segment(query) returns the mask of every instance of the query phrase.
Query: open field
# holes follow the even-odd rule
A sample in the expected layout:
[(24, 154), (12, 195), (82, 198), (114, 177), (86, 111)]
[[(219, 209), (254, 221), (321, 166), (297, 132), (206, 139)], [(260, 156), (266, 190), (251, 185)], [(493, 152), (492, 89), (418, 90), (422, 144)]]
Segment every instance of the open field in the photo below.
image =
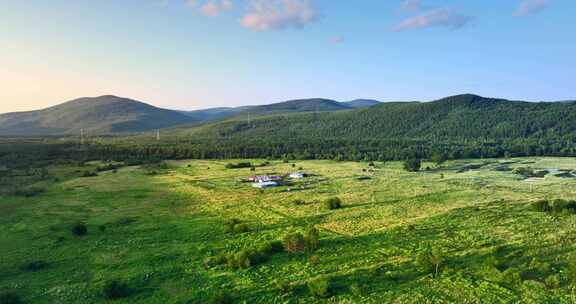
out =
[[(541, 199), (576, 199), (576, 178), (553, 176), (526, 180), (510, 170), (518, 167), (576, 170), (576, 160), (571, 158), (516, 158), (505, 160), (468, 160), (450, 161), (438, 168), (428, 163), (431, 169), (415, 173), (405, 171), (400, 162), (376, 163), (373, 174), (366, 162), (297, 161), (295, 166), (277, 160), (255, 170), (257, 174), (285, 174), (300, 170), (314, 175), (295, 185), (259, 190), (240, 180), (254, 174), (248, 169), (225, 169), (226, 161), (171, 161), (166, 168), (125, 167), (90, 177), (73, 176), (71, 167), (49, 167), (48, 172), (61, 178), (40, 184), (48, 190), (34, 197), (0, 196), (0, 291), (13, 291), (29, 303), (105, 303), (101, 290), (107, 280), (115, 279), (127, 283), (130, 295), (116, 303), (206, 303), (226, 299), (216, 297), (224, 292), (240, 303), (574, 303), (576, 296), (572, 288), (569, 262), (576, 247), (576, 216), (568, 213), (555, 214), (533, 211), (532, 203)], [(320, 247), (316, 252), (297, 253), (279, 252), (246, 269), (233, 269), (225, 265), (205, 266), (208, 258), (281, 239), (291, 231), (304, 231), (312, 225), (320, 230)], [(437, 277), (415, 266), (416, 255), (428, 246), (441, 252), (442, 260)], [(331, 280), (330, 294), (325, 297), (312, 296), (308, 290), (307, 283), (319, 277)], [(227, 233), (225, 223), (232, 218), (247, 224), (248, 232)], [(89, 233), (81, 237), (72, 234), (71, 227), (78, 222), (85, 222)], [(335, 197), (342, 199), (342, 209), (327, 210), (322, 202)], [(43, 266), (33, 270), (22, 266), (41, 261)]]

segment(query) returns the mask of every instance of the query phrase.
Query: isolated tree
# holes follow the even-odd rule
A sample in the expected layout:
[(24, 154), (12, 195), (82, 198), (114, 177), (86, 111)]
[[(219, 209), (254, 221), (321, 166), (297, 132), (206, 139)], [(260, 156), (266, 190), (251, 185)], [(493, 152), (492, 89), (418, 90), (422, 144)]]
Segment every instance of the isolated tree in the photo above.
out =
[(404, 163), (404, 169), (410, 172), (417, 172), (420, 170), (421, 166), (421, 160), (416, 158), (411, 158), (413, 159), (407, 159)]

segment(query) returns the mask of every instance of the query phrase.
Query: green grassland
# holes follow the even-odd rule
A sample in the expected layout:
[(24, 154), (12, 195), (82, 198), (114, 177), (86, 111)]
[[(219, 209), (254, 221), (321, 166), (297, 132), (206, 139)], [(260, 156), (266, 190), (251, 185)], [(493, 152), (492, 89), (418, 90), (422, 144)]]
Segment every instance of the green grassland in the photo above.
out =
[[(60, 178), (39, 183), (48, 190), (34, 197), (0, 196), (0, 291), (16, 292), (25, 303), (105, 303), (102, 287), (109, 279), (125, 282), (130, 289), (129, 297), (114, 301), (118, 303), (210, 303), (216, 295), (227, 293), (238, 303), (574, 303), (576, 296), (573, 291), (569, 263), (576, 248), (576, 215), (566, 213), (554, 214), (534, 211), (531, 204), (540, 199), (576, 199), (576, 179), (553, 176), (527, 181), (511, 171), (496, 170), (505, 162), (510, 169), (518, 167), (576, 169), (576, 160), (568, 158), (516, 158), (507, 160), (463, 160), (447, 162), (439, 168), (429, 163), (431, 169), (413, 173), (405, 171), (399, 162), (376, 163), (374, 172), (368, 172), (368, 162), (298, 161), (295, 166), (278, 160), (256, 170), (256, 174), (287, 174), (298, 169), (314, 175), (293, 185), (264, 190), (255, 189), (240, 180), (251, 175), (250, 169), (225, 169), (226, 161), (171, 161), (167, 168), (127, 167), (90, 177), (78, 177), (74, 168), (62, 166), (48, 168), (49, 173)], [(279, 252), (246, 269), (234, 269), (224, 265), (208, 267), (204, 264), (208, 258), (257, 246), (265, 242), (280, 240), (291, 231), (304, 231), (312, 225), (320, 230), (321, 241), (318, 251), (303, 253)], [(441, 251), (443, 261), (436, 277), (415, 266), (416, 256), (427, 246)], [(309, 292), (307, 283), (317, 278), (330, 280), (330, 295), (318, 298)], [(248, 232), (227, 233), (225, 221), (237, 219), (248, 225)], [(333, 197), (341, 198), (343, 205), (341, 209), (327, 210), (322, 202)], [(70, 229), (77, 222), (85, 222), (89, 230), (86, 236), (75, 236)], [(31, 270), (24, 265), (41, 260), (43, 267)]]

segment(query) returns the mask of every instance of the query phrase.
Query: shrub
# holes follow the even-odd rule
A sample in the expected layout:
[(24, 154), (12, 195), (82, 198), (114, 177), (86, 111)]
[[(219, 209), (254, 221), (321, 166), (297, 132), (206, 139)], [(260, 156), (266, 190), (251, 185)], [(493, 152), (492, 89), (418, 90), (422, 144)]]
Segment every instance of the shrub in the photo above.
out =
[(127, 284), (118, 280), (113, 280), (106, 282), (106, 283), (103, 288), (103, 293), (105, 298), (113, 300), (116, 299), (125, 298), (129, 296), (130, 294), (130, 290)]
[(72, 233), (77, 236), (85, 236), (88, 232), (87, 226), (83, 223), (80, 222), (73, 225), (72, 229)]
[(19, 295), (14, 292), (10, 291), (6, 291), (8, 292), (4, 292), (0, 293), (0, 303), (3, 304), (18, 304), (22, 303), (22, 301)]
[(316, 251), (319, 247), (320, 239), (319, 231), (318, 229), (314, 227), (310, 227), (306, 232), (304, 237), (305, 239), (305, 243), (306, 249), (310, 252)]
[(208, 302), (211, 304), (230, 304), (234, 303), (234, 297), (231, 296), (228, 292), (224, 291), (221, 291), (211, 297)]
[(316, 255), (310, 255), (308, 258), (308, 263), (311, 265), (316, 265), (320, 263), (320, 256)]
[(281, 293), (285, 294), (290, 292), (292, 288), (289, 282), (277, 279), (273, 281), (273, 282), (275, 289), (279, 291)]
[(262, 254), (265, 255), (269, 255), (280, 252), (283, 250), (283, 246), (282, 242), (278, 241), (273, 241), (269, 242), (266, 242), (259, 245), (257, 251)]
[(420, 271), (433, 274), (433, 277), (437, 277), (443, 262), (443, 258), (441, 252), (436, 248), (430, 249), (432, 248), (427, 248), (422, 250), (417, 254), (416, 258), (415, 263), (417, 267)]
[(306, 205), (306, 202), (304, 200), (300, 199), (297, 199), (293, 201), (293, 204), (298, 206), (305, 205)]
[(421, 160), (419, 159), (413, 158), (415, 159), (409, 159), (404, 162), (404, 169), (410, 172), (416, 172), (420, 170), (421, 166)]
[(362, 286), (357, 283), (353, 283), (350, 287), (350, 291), (354, 296), (358, 297), (362, 296), (363, 292), (363, 290)]
[(342, 202), (339, 197), (335, 197), (333, 198), (327, 199), (324, 203), (325, 208), (329, 210), (340, 209), (342, 206)]
[(84, 171), (82, 175), (82, 177), (95, 177), (99, 175), (96, 172), (92, 171)]
[(225, 168), (228, 169), (234, 169), (249, 168), (253, 167), (251, 163), (249, 162), (242, 162), (238, 163), (229, 163), (225, 165)]
[(29, 271), (34, 272), (44, 269), (48, 266), (48, 263), (44, 261), (40, 260), (35, 260), (37, 261), (32, 261), (22, 265), (21, 269), (25, 271)]
[(233, 229), (234, 233), (244, 233), (249, 232), (249, 226), (247, 224), (243, 223), (235, 225)]
[(304, 236), (300, 233), (293, 232), (286, 235), (283, 239), (283, 244), (285, 251), (293, 253), (299, 252), (303, 252), (305, 250), (306, 246)]
[(514, 268), (510, 268), (501, 273), (499, 280), (499, 283), (506, 286), (511, 287), (520, 285), (522, 283), (522, 279), (520, 273)]
[(576, 213), (576, 201), (570, 201), (558, 199), (556, 199), (550, 203), (550, 207), (551, 207), (553, 213), (567, 213), (572, 214)]
[(245, 269), (250, 267), (253, 263), (252, 259), (254, 258), (254, 253), (246, 249), (243, 249), (234, 256), (234, 260), (233, 264), (235, 268)]
[(9, 193), (15, 196), (24, 197), (28, 198), (37, 196), (47, 191), (46, 190), (46, 189), (38, 187), (29, 187), (25, 188), (18, 188), (14, 190), (13, 190)]
[(534, 175), (534, 171), (532, 168), (526, 167), (517, 167), (519, 168), (515, 168), (512, 172), (515, 174), (521, 175), (527, 178), (528, 177), (533, 177)]
[(548, 212), (551, 210), (549, 204), (547, 200), (541, 200), (534, 202), (532, 205), (534, 211), (541, 212)]
[(227, 255), (225, 254), (219, 254), (219, 255), (211, 257), (206, 258), (203, 263), (205, 268), (211, 268), (219, 265), (223, 265), (227, 263)]
[(532, 210), (539, 212), (546, 212), (556, 214), (564, 214), (562, 213), (571, 214), (576, 214), (576, 201), (570, 201), (559, 199), (551, 201), (545, 200), (540, 200), (532, 204)]
[(576, 285), (576, 255), (573, 255), (569, 257), (567, 262), (567, 266), (565, 270), (566, 276), (570, 283)]
[(549, 276), (545, 279), (545, 284), (548, 288), (552, 289), (556, 289), (560, 287), (561, 283), (561, 280), (559, 275), (558, 274), (554, 274)]
[(225, 222), (225, 232), (230, 233), (245, 233), (249, 231), (249, 226), (246, 224), (241, 222), (239, 219), (234, 218)]
[(331, 283), (329, 279), (325, 277), (319, 277), (308, 282), (307, 286), (310, 293), (312, 295), (318, 298), (325, 298), (329, 296), (330, 295)]

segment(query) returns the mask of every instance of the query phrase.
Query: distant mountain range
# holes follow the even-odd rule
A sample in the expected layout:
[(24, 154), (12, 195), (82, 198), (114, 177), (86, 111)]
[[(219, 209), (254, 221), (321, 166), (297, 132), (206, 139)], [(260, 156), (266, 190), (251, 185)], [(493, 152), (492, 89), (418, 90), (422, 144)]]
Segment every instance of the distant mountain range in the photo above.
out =
[[(192, 111), (178, 111), (159, 108), (135, 100), (109, 95), (91, 98), (80, 98), (46, 109), (36, 111), (0, 114), (0, 136), (58, 135), (79, 134), (81, 129), (90, 134), (120, 134), (144, 132), (157, 129), (174, 128), (172, 134), (192, 134), (196, 137), (216, 139), (221, 138), (293, 138), (297, 135), (307, 139), (314, 138), (348, 138), (352, 139), (403, 138), (479, 138), (525, 137), (540, 134), (557, 134), (561, 136), (576, 131), (576, 101), (550, 102), (527, 102), (483, 97), (467, 93), (430, 102), (381, 102), (374, 100), (361, 99), (343, 102), (320, 98), (293, 100), (265, 105), (230, 108), (216, 108)], [(246, 126), (247, 116), (251, 116), (251, 125)]]
[(97, 97), (76, 99), (53, 107), (35, 111), (0, 114), (0, 135), (5, 136), (54, 135), (79, 134), (81, 128), (92, 134), (132, 133), (185, 125), (195, 125), (230, 118), (239, 115), (250, 113), (254, 115), (307, 112), (320, 112), (350, 110), (357, 108), (367, 107), (380, 103), (373, 100), (359, 100), (347, 102), (339, 102), (327, 99), (307, 99), (287, 101), (268, 105), (231, 108), (216, 108), (192, 111), (178, 111), (158, 108), (136, 100), (109, 95)]

